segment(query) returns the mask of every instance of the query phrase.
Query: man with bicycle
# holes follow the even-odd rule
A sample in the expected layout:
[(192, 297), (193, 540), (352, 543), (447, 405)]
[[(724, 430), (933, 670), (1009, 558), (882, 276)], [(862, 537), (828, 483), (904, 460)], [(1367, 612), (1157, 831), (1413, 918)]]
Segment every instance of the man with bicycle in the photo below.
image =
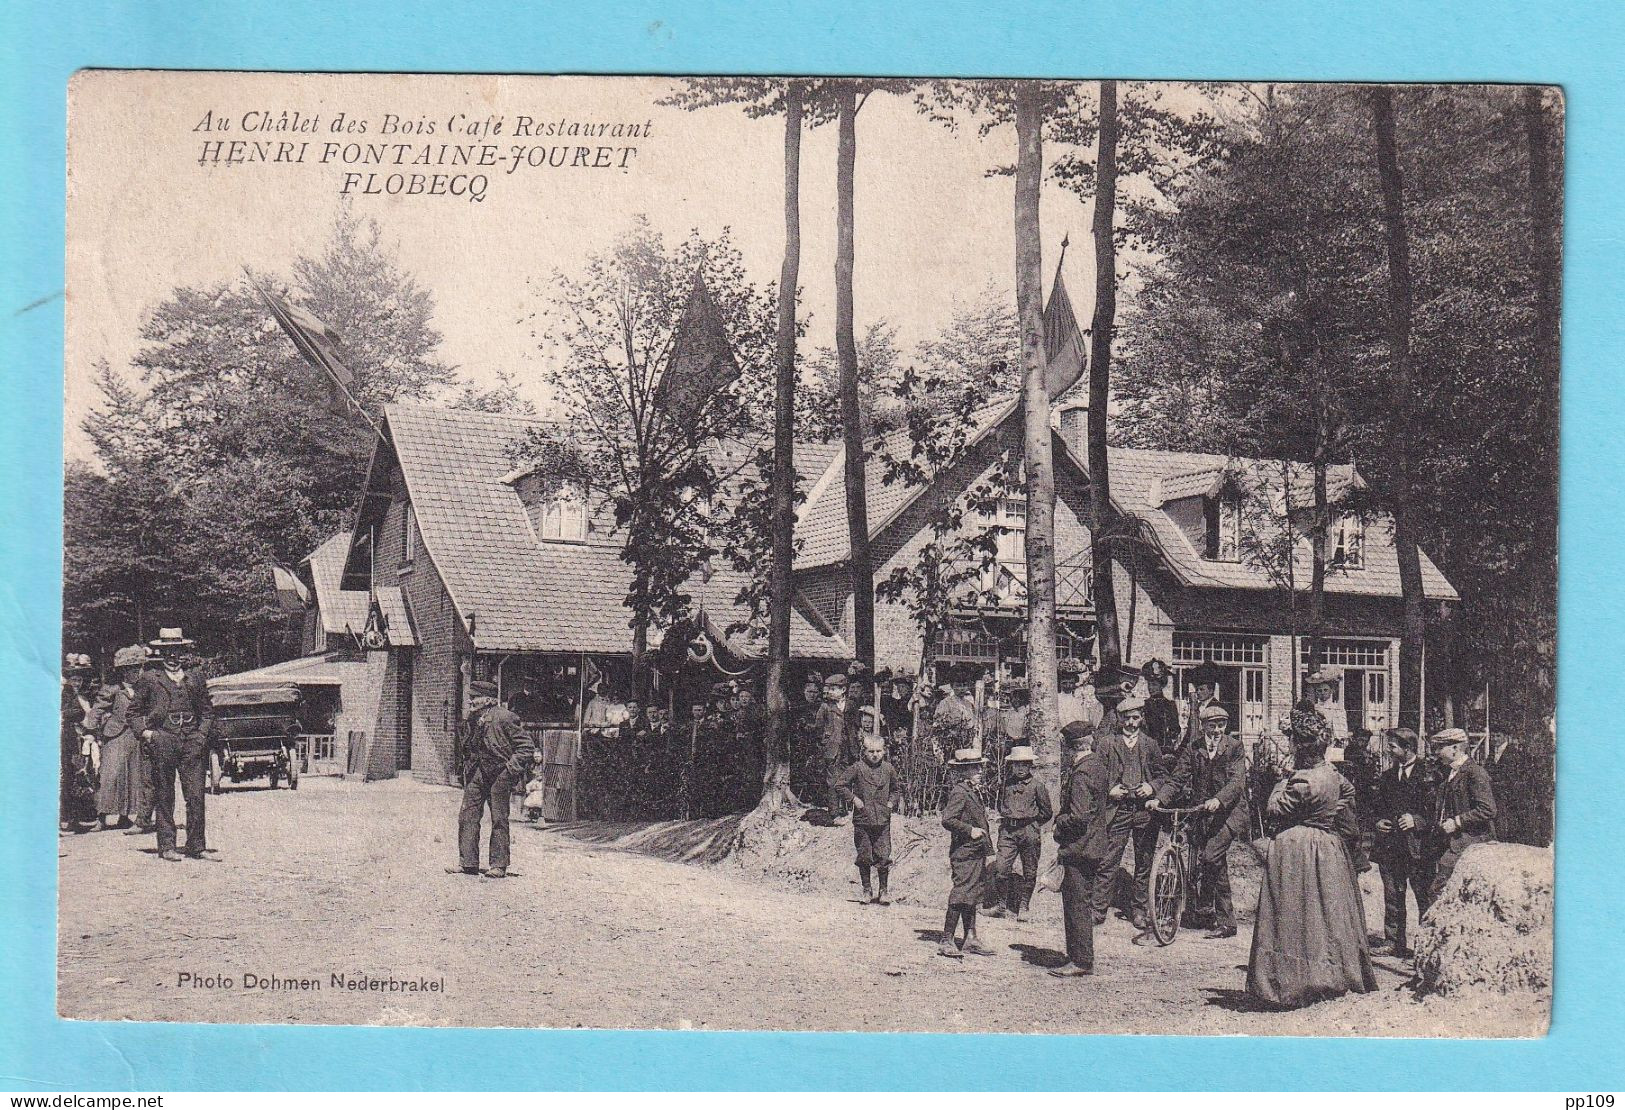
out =
[[(1125, 697), (1114, 706), (1118, 730), (1097, 741), (1096, 748), (1108, 773), (1111, 810), (1105, 854), (1101, 859), (1093, 894), (1095, 924), (1103, 923), (1112, 900), (1118, 868), (1131, 840), (1135, 856), (1130, 916), (1136, 928), (1148, 928), (1148, 892), (1151, 868), (1161, 825), (1153, 811), (1158, 792), (1166, 780), (1166, 760), (1156, 740), (1144, 730), (1144, 702), (1138, 697)], [(1109, 726), (1103, 723), (1096, 736)]]
[(1227, 856), (1232, 843), (1247, 836), (1247, 764), (1242, 742), (1228, 731), (1229, 713), (1222, 705), (1209, 704), (1199, 711), (1202, 739), (1185, 747), (1174, 762), (1171, 773), (1157, 791), (1155, 808), (1167, 807), (1177, 799), (1203, 811), (1190, 827), (1191, 840), (1197, 854), (1198, 866), (1195, 916), (1213, 918), (1207, 939), (1224, 939), (1237, 935)]

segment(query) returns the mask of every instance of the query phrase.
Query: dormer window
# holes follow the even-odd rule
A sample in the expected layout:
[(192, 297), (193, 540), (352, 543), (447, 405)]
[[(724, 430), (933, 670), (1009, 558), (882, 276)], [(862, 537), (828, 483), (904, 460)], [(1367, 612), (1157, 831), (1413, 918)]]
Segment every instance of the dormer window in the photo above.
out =
[(1333, 522), (1328, 539), (1331, 551), (1327, 561), (1329, 565), (1346, 569), (1360, 569), (1363, 565), (1363, 522), (1359, 514), (1354, 512), (1344, 512)]
[(540, 505), (540, 520), (538, 530), (542, 541), (559, 542), (583, 542), (586, 535), (586, 503), (579, 487), (572, 482), (565, 482), (556, 489), (551, 498)]
[(1241, 508), (1239, 492), (1231, 488), (1223, 488), (1215, 495), (1205, 498), (1206, 532), (1205, 558), (1213, 561), (1236, 562), (1240, 559)]

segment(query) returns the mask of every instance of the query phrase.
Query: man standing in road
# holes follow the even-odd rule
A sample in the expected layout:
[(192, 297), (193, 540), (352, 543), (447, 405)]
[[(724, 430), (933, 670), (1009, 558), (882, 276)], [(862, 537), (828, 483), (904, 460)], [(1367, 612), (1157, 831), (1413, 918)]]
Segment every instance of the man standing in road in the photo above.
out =
[[(459, 868), (446, 868), (449, 874), (481, 875), (479, 856), (480, 829), (483, 811), (489, 807), (491, 818), (487, 878), (505, 878), (510, 864), (510, 810), (512, 794), (534, 757), (534, 747), (518, 716), (506, 705), (497, 701), (473, 718), (462, 803), (459, 815)], [(497, 687), (491, 682), (473, 682), (472, 691), (478, 697), (496, 699)]]
[(1198, 900), (1194, 916), (1213, 918), (1207, 939), (1226, 939), (1237, 934), (1228, 863), (1229, 848), (1238, 840), (1245, 841), (1248, 829), (1247, 788), (1247, 763), (1241, 740), (1228, 731), (1229, 713), (1222, 705), (1209, 705), (1199, 712), (1204, 735), (1202, 742), (1185, 747), (1175, 762), (1171, 776), (1157, 792), (1158, 806), (1166, 806), (1181, 798), (1204, 811), (1200, 820), (1191, 824), (1191, 836), (1198, 855)]
[(185, 857), (201, 859), (207, 849), (205, 799), (209, 741), (214, 729), (214, 712), (206, 681), (201, 675), (184, 667), (183, 650), (195, 644), (178, 628), (162, 628), (158, 639), (148, 642), (157, 651), (162, 665), (139, 674), (127, 714), (144, 722), (141, 738), (147, 748), (153, 776), (154, 804), (160, 860), (180, 861), (174, 813), (177, 778), (186, 810)]
[(1433, 780), (1418, 751), (1419, 739), (1416, 732), (1408, 728), (1387, 729), (1385, 737), (1392, 764), (1378, 779), (1375, 790), (1375, 834), (1373, 855), (1378, 865), (1384, 888), (1384, 947), (1397, 957), (1409, 955), (1406, 894), (1409, 887), (1416, 899), (1418, 920), (1426, 913), (1431, 902), (1434, 862), (1424, 842), (1424, 831), (1429, 815), (1437, 812)]
[(1147, 927), (1148, 883), (1160, 825), (1151, 811), (1157, 792), (1165, 780), (1165, 760), (1157, 741), (1144, 731), (1144, 703), (1140, 698), (1128, 696), (1115, 706), (1121, 733), (1108, 735), (1097, 745), (1111, 783), (1108, 793), (1113, 805), (1107, 848), (1096, 877), (1093, 906), (1096, 924), (1103, 923), (1111, 902), (1117, 872), (1127, 845), (1132, 839), (1134, 855), (1134, 880), (1130, 915), (1136, 927)]
[(1092, 899), (1095, 876), (1108, 849), (1109, 783), (1105, 764), (1094, 750), (1091, 728), (1085, 721), (1073, 721), (1061, 728), (1062, 742), (1068, 766), (1061, 786), (1060, 805), (1054, 829), (1063, 876), (1060, 891), (1063, 910), (1067, 963), (1048, 972), (1055, 977), (1092, 976), (1094, 969), (1093, 929), (1095, 922)]

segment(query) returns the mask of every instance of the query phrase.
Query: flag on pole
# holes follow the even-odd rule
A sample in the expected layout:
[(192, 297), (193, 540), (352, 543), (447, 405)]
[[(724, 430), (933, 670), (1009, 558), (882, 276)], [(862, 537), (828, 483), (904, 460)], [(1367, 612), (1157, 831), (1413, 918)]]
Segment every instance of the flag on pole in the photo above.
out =
[(344, 362), (342, 338), (331, 326), (306, 310), (269, 291), (251, 277), (251, 281), (273, 316), (307, 362), (324, 373), (329, 381), (332, 408), (341, 415), (348, 402), (377, 433), (377, 428), (353, 393), (357, 378)]
[(1082, 377), (1086, 359), (1082, 337), (1058, 264), (1055, 279), (1043, 313), (1046, 357), (1046, 384), (1049, 397), (1053, 400), (1070, 388)]
[(719, 313), (700, 273), (696, 272), (690, 292), (677, 328), (667, 366), (657, 387), (656, 396), (668, 418), (680, 427), (691, 427), (710, 401), (737, 378), (740, 372)]

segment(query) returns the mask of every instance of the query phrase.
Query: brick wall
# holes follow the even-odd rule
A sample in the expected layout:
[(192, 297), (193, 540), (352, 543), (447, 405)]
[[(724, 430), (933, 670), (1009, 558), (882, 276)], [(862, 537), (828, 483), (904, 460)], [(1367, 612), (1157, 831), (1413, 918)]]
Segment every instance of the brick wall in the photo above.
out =
[[(402, 590), (420, 645), (417, 649), (390, 649), (382, 677), (373, 739), (369, 746), (369, 770), (375, 778), (407, 766), (419, 781), (447, 784), (455, 782), (454, 757), (457, 717), (461, 707), (460, 653), (470, 650), (464, 628), (442, 580), (418, 534), (413, 534), (414, 559), (403, 563), (407, 504), (398, 470), (392, 475), (397, 496), (378, 527), (375, 569), (379, 585), (396, 585)], [(405, 704), (408, 679), (410, 686), (409, 720)]]

